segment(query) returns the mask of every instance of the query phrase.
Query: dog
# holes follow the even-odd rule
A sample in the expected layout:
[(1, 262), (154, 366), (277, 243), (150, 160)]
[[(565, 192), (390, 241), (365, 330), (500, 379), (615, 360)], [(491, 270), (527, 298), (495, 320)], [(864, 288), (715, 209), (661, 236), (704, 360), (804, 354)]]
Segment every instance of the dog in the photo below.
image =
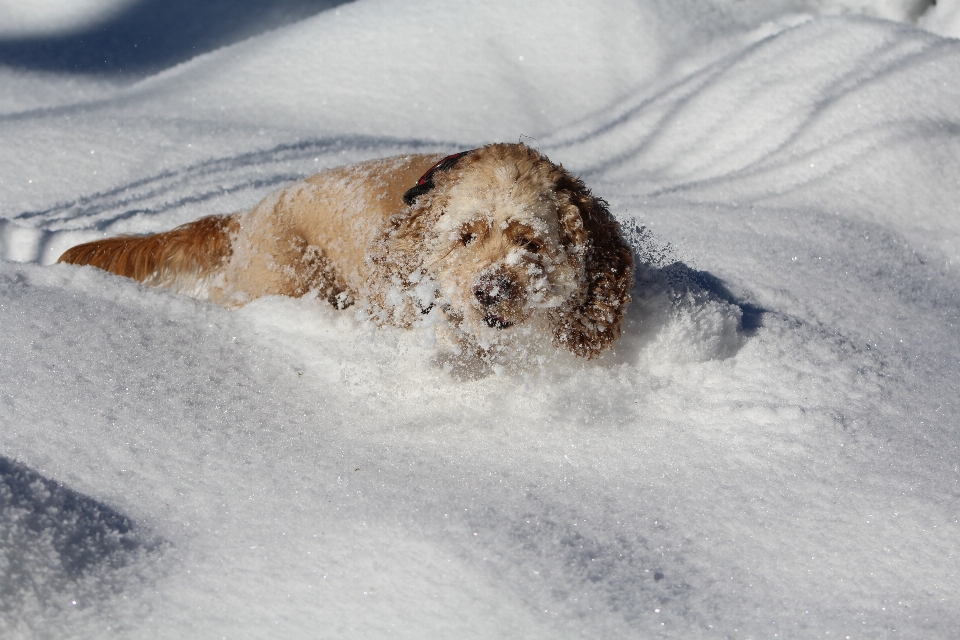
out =
[(512, 332), (547, 333), (554, 345), (593, 359), (617, 339), (633, 285), (633, 256), (604, 200), (592, 195), (583, 182), (527, 145), (498, 143), (445, 157), (424, 154), (396, 156), (323, 171), (268, 196), (248, 212), (206, 217), (163, 233), (139, 237), (115, 237), (75, 246), (64, 253), (58, 262), (93, 266), (149, 284), (191, 293), (233, 309), (265, 295), (303, 296), (313, 292), (340, 309), (353, 305), (376, 324), (409, 327), (425, 318), (444, 328), (454, 344), (484, 350)]

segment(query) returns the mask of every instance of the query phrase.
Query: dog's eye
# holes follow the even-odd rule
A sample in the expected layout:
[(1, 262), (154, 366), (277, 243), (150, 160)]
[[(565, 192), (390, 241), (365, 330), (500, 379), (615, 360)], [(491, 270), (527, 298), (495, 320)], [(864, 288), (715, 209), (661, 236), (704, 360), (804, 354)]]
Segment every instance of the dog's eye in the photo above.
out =
[(468, 246), (476, 240), (477, 236), (475, 233), (463, 233), (460, 238), (461, 242), (464, 246)]
[(528, 251), (532, 253), (537, 253), (541, 247), (539, 243), (534, 240), (522, 237), (517, 239), (517, 244), (524, 248), (527, 252)]

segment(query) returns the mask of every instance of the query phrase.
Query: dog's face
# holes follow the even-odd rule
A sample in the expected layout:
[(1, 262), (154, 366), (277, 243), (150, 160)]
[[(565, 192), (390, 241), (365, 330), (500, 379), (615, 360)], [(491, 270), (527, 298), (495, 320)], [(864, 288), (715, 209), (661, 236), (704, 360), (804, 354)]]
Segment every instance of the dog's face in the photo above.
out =
[(455, 166), (445, 166), (449, 158), (437, 165), (440, 169), (424, 177), (411, 192), (410, 207), (393, 218), (375, 242), (368, 257), (372, 269), (371, 316), (378, 321), (407, 327), (419, 317), (442, 315), (461, 338), (483, 349), (522, 334), (543, 336), (583, 357), (594, 357), (616, 339), (632, 285), (633, 254), (620, 236), (619, 227), (600, 198), (593, 197), (581, 181), (525, 145), (492, 144), (458, 156)]
[(438, 203), (443, 209), (426, 241), (425, 267), (436, 283), (441, 303), (447, 316), (468, 333), (487, 335), (525, 325), (562, 306), (583, 283), (584, 272), (582, 262), (577, 255), (569, 253), (563, 243), (556, 188), (549, 171), (521, 170), (516, 164), (493, 159), (470, 164), (462, 170)]

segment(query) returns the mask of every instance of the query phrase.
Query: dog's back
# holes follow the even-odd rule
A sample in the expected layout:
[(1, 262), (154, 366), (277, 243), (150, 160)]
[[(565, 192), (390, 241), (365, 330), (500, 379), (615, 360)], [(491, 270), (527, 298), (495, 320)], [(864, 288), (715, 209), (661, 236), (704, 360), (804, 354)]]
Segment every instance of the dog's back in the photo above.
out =
[(376, 160), (323, 171), (264, 199), (249, 212), (206, 217), (165, 232), (144, 236), (123, 236), (94, 241), (71, 248), (60, 257), (59, 262), (92, 266), (151, 285), (192, 293), (205, 288), (207, 297), (224, 306), (238, 306), (264, 295), (300, 296), (312, 289), (320, 289), (332, 302), (343, 292), (358, 288), (365, 277), (365, 252), (371, 237), (387, 218), (406, 207), (402, 195), (441, 155), (411, 155)]

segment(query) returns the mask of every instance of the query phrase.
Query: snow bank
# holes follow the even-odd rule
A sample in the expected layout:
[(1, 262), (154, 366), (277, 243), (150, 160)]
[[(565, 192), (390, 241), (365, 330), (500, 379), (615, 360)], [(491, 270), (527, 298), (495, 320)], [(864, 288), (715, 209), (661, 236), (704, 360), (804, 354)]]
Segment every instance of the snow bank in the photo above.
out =
[(590, 363), (566, 354), (502, 375), (445, 371), (424, 335), (372, 329), (317, 300), (265, 298), (235, 313), (86, 268), (0, 262), (0, 632), (13, 637), (573, 637), (949, 637), (960, 622), (958, 438), (960, 201), (958, 44), (907, 26), (800, 3), (614, 3), (601, 10), (572, 4), (498, 3), (473, 8), (362, 1), (220, 51), (90, 101), (2, 116), (0, 244), (5, 258), (49, 264), (70, 243), (108, 233), (153, 231), (209, 213), (248, 207), (272, 188), (324, 166), (398, 152), (455, 150), (498, 137), (536, 136), (545, 153), (583, 175), (622, 221), (640, 260), (633, 303), (616, 351)]

